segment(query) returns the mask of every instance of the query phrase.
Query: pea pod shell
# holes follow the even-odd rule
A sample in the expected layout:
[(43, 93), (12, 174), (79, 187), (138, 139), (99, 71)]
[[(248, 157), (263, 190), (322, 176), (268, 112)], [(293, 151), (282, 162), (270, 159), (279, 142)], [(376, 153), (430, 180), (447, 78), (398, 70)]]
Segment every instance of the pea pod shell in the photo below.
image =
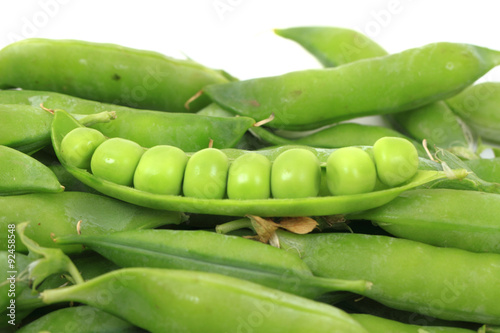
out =
[(299, 254), (316, 276), (350, 279), (366, 279), (373, 282), (373, 287), (362, 294), (385, 305), (398, 309), (415, 312), (442, 319), (499, 325), (500, 317), (498, 278), (500, 274), (500, 255), (492, 253), (476, 253), (454, 248), (441, 248), (418, 242), (386, 236), (340, 233), (297, 235), (282, 231), (277, 232), (280, 244), (283, 249)]
[(74, 306), (53, 311), (40, 317), (19, 329), (17, 332), (22, 333), (56, 332), (64, 332), (85, 333), (89, 332), (100, 333), (121, 332), (125, 333), (144, 332), (143, 330), (138, 328), (127, 322), (103, 311), (89, 306)]
[[(217, 274), (188, 271), (142, 268), (128, 268), (111, 272), (79, 285), (47, 291), (42, 294), (42, 299), (49, 304), (64, 301), (75, 301), (94, 306), (128, 321), (151, 332), (172, 332), (185, 330), (195, 332), (230, 332), (249, 328), (255, 332), (353, 332), (367, 333), (365, 329), (344, 312), (336, 308), (242, 280)], [(252, 314), (262, 319), (258, 324), (251, 320)], [(104, 302), (101, 296), (103, 290), (108, 296)]]
[[(183, 221), (184, 215), (178, 212), (152, 210), (132, 205), (110, 198), (99, 195), (81, 192), (63, 192), (55, 194), (28, 194), (12, 196), (0, 196), (0, 230), (3, 235), (7, 235), (7, 225), (31, 221), (24, 233), (43, 247), (57, 247), (52, 238), (55, 231), (59, 235), (65, 235), (77, 234), (79, 229), (82, 234), (99, 234), (127, 230), (145, 228), (152, 228), (168, 224), (177, 224)], [(77, 253), (83, 250), (81, 246), (66, 246), (61, 248), (67, 253)], [(16, 251), (26, 253), (27, 249), (17, 236)], [(6, 249), (7, 238), (3, 236), (0, 240), (0, 249)]]
[(215, 102), (236, 114), (252, 117), (256, 119), (264, 119), (274, 114), (276, 118), (266, 125), (278, 128), (291, 129), (309, 129), (344, 120), (369, 115), (394, 113), (409, 110), (452, 96), (472, 83), (498, 64), (500, 60), (500, 52), (467, 44), (435, 43), (382, 57), (358, 61), (335, 68), (298, 71), (278, 76), (253, 79), (243, 81), (210, 85), (204, 88), (205, 93)]
[[(131, 106), (144, 109), (160, 110), (172, 112), (189, 112), (183, 105), (206, 84), (227, 82), (226, 78), (219, 72), (205, 67), (191, 60), (174, 59), (152, 51), (138, 50), (117, 45), (73, 40), (56, 40), (37, 38), (30, 38), (13, 43), (0, 50), (0, 89), (17, 88), (63, 92), (75, 96), (104, 102)], [(209, 103), (206, 97), (191, 104), (191, 113)]]
[(307, 265), (294, 255), (267, 245), (240, 237), (224, 235), (203, 231), (167, 230), (135, 230), (104, 235), (79, 236), (64, 236), (55, 240), (60, 244), (82, 244), (99, 253), (122, 267), (150, 267), (201, 271), (221, 274), (246, 280), (305, 297), (314, 298), (328, 292), (343, 290), (355, 292), (368, 288), (370, 284), (365, 281), (352, 281), (318, 278), (313, 276)]
[(56, 176), (49, 168), (30, 156), (11, 148), (0, 145), (0, 195), (9, 195), (38, 192), (55, 193), (63, 191), (64, 187), (59, 182)]
[[(419, 171), (415, 177), (409, 183), (399, 187), (359, 195), (339, 196), (315, 197), (295, 199), (271, 199), (249, 200), (223, 199), (204, 199), (179, 196), (152, 194), (129, 187), (115, 184), (96, 177), (84, 170), (65, 165), (68, 171), (80, 181), (102, 193), (121, 200), (145, 207), (196, 213), (236, 216), (256, 215), (261, 216), (306, 216), (339, 214), (364, 210), (383, 205), (396, 197), (399, 193), (426, 183), (446, 176), (443, 172), (435, 171)], [(53, 123), (52, 140), (55, 151), (60, 156), (60, 143), (63, 137), (75, 127), (81, 126), (76, 120), (63, 111), (58, 111), (55, 115), (55, 119)]]
[[(118, 105), (101, 103), (54, 92), (19, 90), (0, 90), (0, 103), (7, 104), (20, 104), (15, 107), (24, 111), (30, 104), (36, 110), (28, 109), (31, 113), (35, 111), (38, 117), (48, 118), (44, 122), (36, 121), (37, 131), (22, 129), (19, 133), (32, 135), (39, 132), (38, 136), (43, 136), (45, 144), (50, 142), (50, 126), (53, 116), (39, 108), (41, 104), (50, 109), (62, 109), (74, 115), (89, 115), (107, 111), (115, 111), (116, 119), (106, 123), (97, 123), (90, 126), (100, 131), (108, 137), (120, 137), (134, 141), (147, 148), (157, 145), (172, 145), (180, 148), (185, 151), (196, 151), (208, 147), (211, 138), (215, 148), (227, 148), (235, 146), (247, 130), (253, 126), (256, 120), (246, 117), (213, 117), (195, 114), (173, 113), (135, 109)], [(11, 121), (16, 124), (11, 127), (19, 126), (19, 115), (14, 114), (15, 118)], [(11, 130), (5, 132), (11, 138)], [(44, 111), (46, 115), (38, 114)]]
[(448, 189), (418, 189), (403, 193), (386, 205), (367, 211), (346, 216), (350, 219), (363, 219), (370, 220), (388, 232), (396, 236), (438, 246), (459, 248), (475, 252), (483, 252), (500, 253), (500, 194), (496, 194)]

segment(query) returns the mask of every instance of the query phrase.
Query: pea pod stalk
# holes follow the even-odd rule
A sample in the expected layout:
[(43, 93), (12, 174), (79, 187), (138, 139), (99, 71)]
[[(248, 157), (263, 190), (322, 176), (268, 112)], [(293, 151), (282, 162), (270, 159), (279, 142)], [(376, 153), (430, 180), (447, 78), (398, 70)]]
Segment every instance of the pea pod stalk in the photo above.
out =
[[(346, 313), (334, 307), (242, 280), (218, 274), (190, 271), (143, 268), (125, 268), (101, 276), (80, 285), (44, 291), (42, 295), (43, 301), (49, 304), (68, 301), (81, 302), (103, 310), (151, 332), (172, 332), (177, 331), (208, 332), (231, 332), (241, 330), (251, 330), (255, 332), (321, 332), (366, 333), (366, 330)], [(254, 315), (262, 319), (257, 323), (251, 319)]]
[(97, 235), (91, 236), (78, 235), (56, 238), (56, 242), (60, 244), (81, 244), (92, 249), (122, 267), (149, 267), (191, 270), (217, 273), (250, 281), (305, 297), (316, 298), (325, 293), (338, 290), (358, 292), (370, 287), (370, 283), (366, 281), (353, 281), (329, 279), (314, 277), (308, 267), (296, 256), (258, 242), (240, 237), (223, 235), (205, 231), (161, 230), (137, 230), (126, 232), (122, 232), (101, 236)]
[(361, 294), (385, 305), (398, 309), (415, 312), (441, 319), (463, 321), (485, 324), (496, 325), (500, 324), (500, 316), (498, 278), (500, 274), (500, 255), (493, 253), (476, 253), (454, 248), (441, 248), (409, 240), (385, 236), (340, 233), (297, 235), (278, 230), (277, 234), (281, 248), (299, 255), (317, 276), (350, 279), (367, 279), (373, 282), (373, 287)]

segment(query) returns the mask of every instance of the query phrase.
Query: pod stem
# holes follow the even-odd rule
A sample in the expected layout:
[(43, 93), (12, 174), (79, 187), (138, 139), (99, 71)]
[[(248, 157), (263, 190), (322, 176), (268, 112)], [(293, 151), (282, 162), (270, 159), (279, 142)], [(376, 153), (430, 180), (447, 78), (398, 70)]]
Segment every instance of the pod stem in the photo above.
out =
[(227, 234), (233, 231), (234, 231), (246, 228), (253, 230), (253, 228), (252, 223), (250, 219), (245, 217), (237, 220), (232, 221), (219, 225), (217, 225), (215, 229), (217, 233), (222, 234)]
[(90, 126), (99, 123), (107, 123), (111, 121), (112, 120), (116, 119), (116, 112), (114, 111), (105, 111), (99, 113), (87, 115), (72, 114), (73, 117), (79, 121), (82, 125), (86, 126)]

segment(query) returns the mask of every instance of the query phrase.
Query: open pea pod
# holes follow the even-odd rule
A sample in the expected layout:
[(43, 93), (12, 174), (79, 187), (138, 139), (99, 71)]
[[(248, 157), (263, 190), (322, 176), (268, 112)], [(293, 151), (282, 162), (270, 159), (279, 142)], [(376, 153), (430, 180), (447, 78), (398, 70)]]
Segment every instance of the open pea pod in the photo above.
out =
[(313, 197), (294, 199), (269, 199), (247, 200), (223, 199), (203, 199), (183, 196), (154, 194), (138, 190), (131, 187), (119, 185), (94, 176), (86, 170), (67, 165), (61, 157), (61, 142), (64, 136), (76, 127), (82, 126), (72, 117), (64, 111), (57, 111), (52, 125), (52, 140), (54, 149), (64, 167), (80, 181), (102, 193), (121, 200), (141, 206), (159, 209), (198, 213), (235, 216), (244, 216), (249, 214), (261, 216), (310, 216), (339, 214), (360, 211), (380, 206), (394, 199), (402, 192), (441, 178), (446, 178), (446, 173), (439, 171), (420, 171), (407, 183), (401, 186), (369, 193), (353, 195)]

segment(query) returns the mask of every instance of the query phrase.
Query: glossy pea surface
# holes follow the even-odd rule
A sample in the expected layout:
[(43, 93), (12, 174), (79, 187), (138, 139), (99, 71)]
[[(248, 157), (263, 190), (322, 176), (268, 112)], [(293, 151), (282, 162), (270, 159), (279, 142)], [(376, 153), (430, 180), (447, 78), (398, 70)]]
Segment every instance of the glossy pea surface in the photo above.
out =
[(335, 151), (328, 157), (326, 166), (327, 184), (329, 191), (334, 195), (350, 195), (370, 192), (374, 190), (377, 178), (377, 175), (374, 163), (368, 153), (359, 148), (353, 147), (345, 147)]
[(275, 198), (297, 198), (314, 197), (318, 195), (320, 186), (321, 176), (321, 171), (318, 158), (310, 151), (305, 149), (298, 148), (285, 151), (276, 158), (272, 166), (271, 175), (271, 184), (272, 196)]
[(378, 176), (382, 183), (392, 187), (400, 185), (412, 178), (415, 174), (418, 168), (418, 154), (415, 147), (407, 140), (401, 138), (391, 137), (387, 137), (377, 140), (373, 147), (373, 152)]
[(236, 158), (229, 168), (227, 187), (227, 194), (230, 199), (265, 199), (270, 197), (270, 187), (271, 163), (268, 158), (257, 153), (249, 153)]
[(226, 183), (229, 164), (228, 158), (224, 153), (217, 149), (211, 148), (207, 148), (193, 154), (188, 161), (185, 169), (183, 187), (183, 194), (188, 197), (204, 198), (209, 199), (222, 199), (226, 192)]
[(97, 130), (85, 127), (79, 127), (81, 128), (76, 128), (67, 134), (63, 139), (61, 143), (61, 154), (66, 163), (73, 166), (84, 169), (89, 169), (92, 156), (97, 147), (106, 140), (105, 136)]
[(180, 149), (176, 147), (163, 145), (153, 147), (146, 151), (142, 156), (135, 171), (134, 178), (134, 187), (138, 189), (153, 193), (171, 195), (179, 195), (181, 191), (184, 172), (186, 164), (188, 159), (185, 153)]
[(112, 138), (107, 140), (97, 147), (91, 159), (91, 167), (92, 173), (96, 176), (114, 183), (122, 185), (131, 186), (133, 182), (133, 178), (136, 167), (143, 153), (143, 148), (136, 143), (132, 141), (120, 138)]

